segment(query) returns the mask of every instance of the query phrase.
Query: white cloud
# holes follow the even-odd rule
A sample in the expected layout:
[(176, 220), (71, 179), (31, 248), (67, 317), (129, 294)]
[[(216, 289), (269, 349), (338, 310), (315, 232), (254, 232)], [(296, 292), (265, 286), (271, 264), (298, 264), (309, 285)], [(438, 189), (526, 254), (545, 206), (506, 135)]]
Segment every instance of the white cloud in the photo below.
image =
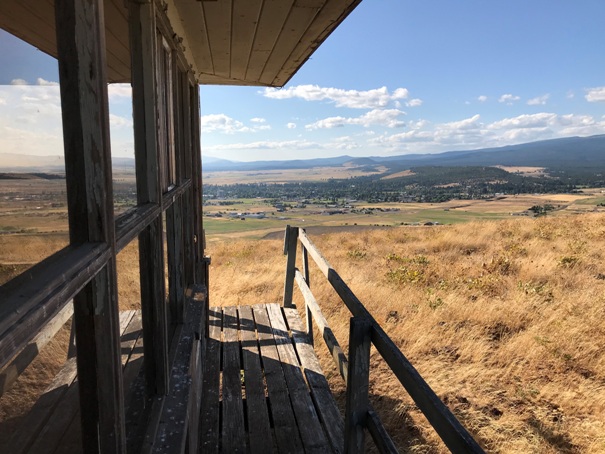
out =
[(366, 127), (373, 125), (385, 126), (391, 128), (404, 126), (404, 122), (399, 120), (398, 117), (406, 113), (397, 109), (374, 109), (359, 117), (343, 117), (339, 116), (326, 118), (307, 125), (304, 127), (309, 130), (324, 129), (330, 129), (347, 125), (358, 125)]
[(37, 78), (36, 83), (37, 85), (42, 86), (59, 86), (59, 84), (58, 82), (48, 81), (44, 79), (40, 78)]
[(345, 150), (351, 150), (361, 148), (361, 146), (359, 143), (349, 136), (342, 136), (332, 140), (332, 141), (327, 144), (326, 148), (330, 149)]
[(477, 114), (472, 117), (458, 121), (445, 123), (442, 124), (441, 127), (448, 130), (464, 130), (475, 129), (480, 126), (479, 120), (481, 115)]
[(586, 92), (585, 99), (589, 102), (605, 102), (605, 86), (601, 86), (603, 87), (598, 87), (587, 89)]
[(505, 103), (509, 105), (511, 105), (515, 102), (520, 100), (520, 97), (515, 95), (509, 94), (504, 94), (497, 100), (501, 103)]
[(131, 98), (132, 94), (132, 89), (130, 84), (108, 84), (108, 96), (110, 101), (115, 102), (122, 98), (126, 99)]
[(587, 136), (597, 134), (602, 134), (605, 129), (605, 117), (596, 119), (589, 115), (568, 114), (564, 115), (554, 113), (542, 112), (541, 113), (520, 115), (515, 117), (505, 118), (487, 124), (481, 123), (479, 114), (462, 120), (438, 124), (432, 124), (423, 120), (407, 123), (409, 130), (398, 134), (384, 134), (367, 140), (367, 145), (385, 148), (397, 153), (413, 152), (417, 153), (426, 152), (430, 153), (456, 149), (460, 150), (504, 146), (518, 143), (572, 136)]
[(513, 128), (517, 129), (528, 128), (540, 128), (547, 127), (555, 121), (556, 121), (558, 116), (553, 113), (538, 113), (536, 114), (524, 114), (516, 117), (503, 119), (492, 123), (488, 125), (488, 129), (509, 129)]
[(290, 122), (288, 123), (287, 124), (287, 128), (290, 129), (296, 129), (297, 125), (296, 123)]
[(132, 127), (133, 125), (132, 119), (130, 119), (110, 113), (109, 115), (110, 125), (112, 127)]
[(299, 85), (284, 89), (266, 88), (261, 93), (266, 97), (274, 99), (288, 99), (297, 98), (309, 101), (329, 101), (334, 103), (338, 107), (369, 109), (383, 108), (388, 106), (392, 102), (402, 99), (407, 99), (409, 94), (407, 89), (403, 88), (397, 88), (393, 93), (389, 93), (387, 87), (383, 87), (364, 91), (360, 90), (347, 90), (329, 87), (321, 87), (317, 85)]
[(423, 103), (423, 101), (421, 99), (415, 98), (407, 102), (406, 101), (406, 106), (411, 107), (417, 107), (422, 105)]
[(212, 150), (295, 150), (318, 149), (323, 149), (322, 145), (318, 143), (305, 140), (293, 140), (291, 141), (260, 141), (243, 143), (223, 144), (205, 147), (205, 149)]
[(26, 81), (23, 79), (13, 79), (12, 81), (11, 79), (10, 85), (16, 86), (17, 85), (28, 85), (27, 81)]
[(527, 101), (527, 105), (545, 105), (550, 97), (550, 94), (545, 94), (541, 96), (540, 96), (530, 99)]
[(477, 100), (482, 103), (487, 101), (488, 97), (484, 95), (479, 95), (481, 96), (478, 96)]
[(213, 132), (219, 132), (227, 134), (254, 132), (266, 130), (270, 130), (272, 126), (265, 124), (266, 120), (261, 118), (254, 118), (249, 120), (255, 124), (251, 127), (246, 125), (240, 121), (232, 118), (224, 114), (211, 114), (207, 115), (201, 116), (201, 128), (204, 133)]

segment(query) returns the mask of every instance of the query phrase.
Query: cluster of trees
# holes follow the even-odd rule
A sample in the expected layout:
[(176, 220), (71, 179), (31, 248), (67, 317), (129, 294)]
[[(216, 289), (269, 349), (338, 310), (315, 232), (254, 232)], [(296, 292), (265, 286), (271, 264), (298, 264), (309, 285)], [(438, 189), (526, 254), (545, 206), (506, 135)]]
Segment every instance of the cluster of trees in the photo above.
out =
[(322, 182), (302, 182), (279, 184), (256, 183), (252, 184), (237, 184), (225, 186), (204, 185), (205, 194), (217, 194), (220, 189), (225, 198), (259, 198), (281, 200), (324, 200), (352, 199), (370, 202), (442, 202), (454, 199), (472, 199), (489, 198), (497, 194), (550, 193), (572, 192), (580, 185), (590, 184), (585, 175), (580, 178), (569, 177), (563, 178), (555, 178), (547, 176), (529, 177), (509, 173), (499, 168), (477, 166), (455, 167), (425, 166), (411, 169), (412, 174), (404, 177), (383, 179), (378, 176), (368, 176), (345, 179), (332, 179)]

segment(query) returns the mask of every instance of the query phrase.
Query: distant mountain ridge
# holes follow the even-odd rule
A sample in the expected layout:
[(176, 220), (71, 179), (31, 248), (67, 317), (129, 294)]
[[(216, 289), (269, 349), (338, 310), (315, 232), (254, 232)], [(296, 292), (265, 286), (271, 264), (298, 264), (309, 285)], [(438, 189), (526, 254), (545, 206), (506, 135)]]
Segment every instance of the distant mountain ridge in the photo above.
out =
[(552, 169), (566, 169), (605, 168), (605, 134), (586, 137), (572, 137), (540, 141), (500, 147), (472, 150), (452, 151), (434, 154), (415, 154), (388, 156), (352, 157), (347, 155), (335, 157), (304, 160), (266, 161), (240, 162), (214, 158), (203, 158), (203, 171), (241, 170), (273, 170), (300, 169), (316, 167), (342, 166), (346, 164), (360, 166), (383, 165), (389, 168), (389, 173), (397, 172), (413, 166), (521, 166), (544, 167)]
[[(605, 171), (605, 134), (586, 137), (571, 137), (533, 142), (507, 146), (474, 150), (452, 151), (435, 154), (414, 154), (387, 156), (353, 157), (346, 155), (334, 157), (276, 161), (266, 161), (240, 162), (202, 155), (203, 168), (204, 172), (217, 171), (246, 171), (269, 170), (306, 169), (316, 167), (338, 167), (349, 165), (362, 167), (383, 166), (388, 168), (387, 173), (395, 173), (416, 166), (519, 166), (546, 167), (552, 171), (563, 170), (592, 170)], [(63, 156), (34, 156), (0, 153), (0, 172), (20, 171), (35, 172), (64, 172)], [(134, 167), (134, 158), (113, 158), (114, 167)]]

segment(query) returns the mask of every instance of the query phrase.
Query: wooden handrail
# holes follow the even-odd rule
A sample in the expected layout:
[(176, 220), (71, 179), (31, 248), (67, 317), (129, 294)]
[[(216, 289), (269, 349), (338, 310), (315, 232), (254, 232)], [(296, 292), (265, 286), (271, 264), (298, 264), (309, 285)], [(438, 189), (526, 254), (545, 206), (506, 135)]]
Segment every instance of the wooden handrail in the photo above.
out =
[[(484, 451), (435, 393), (395, 344), (309, 238), (303, 229), (288, 226), (285, 252), (294, 255), (296, 251), (296, 245), (292, 246), (291, 238), (298, 238), (303, 248), (303, 257), (307, 254), (311, 256), (317, 265), (354, 317), (369, 322), (371, 341), (395, 375), (446, 445), (453, 452), (462, 452), (483, 453)], [(338, 343), (321, 312), (319, 305), (311, 292), (303, 275), (297, 269), (292, 279), (296, 281), (304, 297), (307, 310), (313, 317), (345, 381), (349, 383), (347, 360)], [(380, 452), (392, 452), (395, 448), (374, 410), (370, 407), (370, 416), (366, 418), (366, 426), (375, 440)], [(288, 267), (293, 266), (288, 259)], [(287, 271), (286, 280), (290, 277)]]
[(17, 277), (0, 287), (0, 370), (32, 340), (45, 325), (104, 267), (111, 256), (109, 245), (102, 243), (87, 243), (79, 246), (69, 246), (49, 257)]

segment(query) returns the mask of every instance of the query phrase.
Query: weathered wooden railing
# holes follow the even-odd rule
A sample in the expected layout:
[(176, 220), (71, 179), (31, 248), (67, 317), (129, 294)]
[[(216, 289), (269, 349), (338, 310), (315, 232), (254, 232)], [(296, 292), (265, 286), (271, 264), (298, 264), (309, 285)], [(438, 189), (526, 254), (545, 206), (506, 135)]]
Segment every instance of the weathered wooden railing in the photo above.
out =
[[(287, 264), (283, 303), (285, 307), (292, 306), (293, 286), (295, 280), (304, 298), (307, 323), (307, 334), (313, 343), (313, 321), (315, 322), (342, 376), (347, 384), (345, 418), (345, 441), (344, 452), (351, 453), (364, 452), (365, 428), (369, 431), (380, 452), (394, 453), (398, 450), (369, 401), (368, 391), (370, 358), (370, 347), (372, 343), (403, 386), (446, 445), (453, 452), (483, 453), (482, 449), (430, 387), (320, 252), (301, 228), (287, 226), (286, 230), (284, 252), (287, 256)], [(348, 361), (309, 287), (308, 254), (312, 257), (321, 271), (353, 315), (350, 321), (349, 353)], [(295, 267), (297, 243), (301, 243), (302, 251), (303, 273)]]

